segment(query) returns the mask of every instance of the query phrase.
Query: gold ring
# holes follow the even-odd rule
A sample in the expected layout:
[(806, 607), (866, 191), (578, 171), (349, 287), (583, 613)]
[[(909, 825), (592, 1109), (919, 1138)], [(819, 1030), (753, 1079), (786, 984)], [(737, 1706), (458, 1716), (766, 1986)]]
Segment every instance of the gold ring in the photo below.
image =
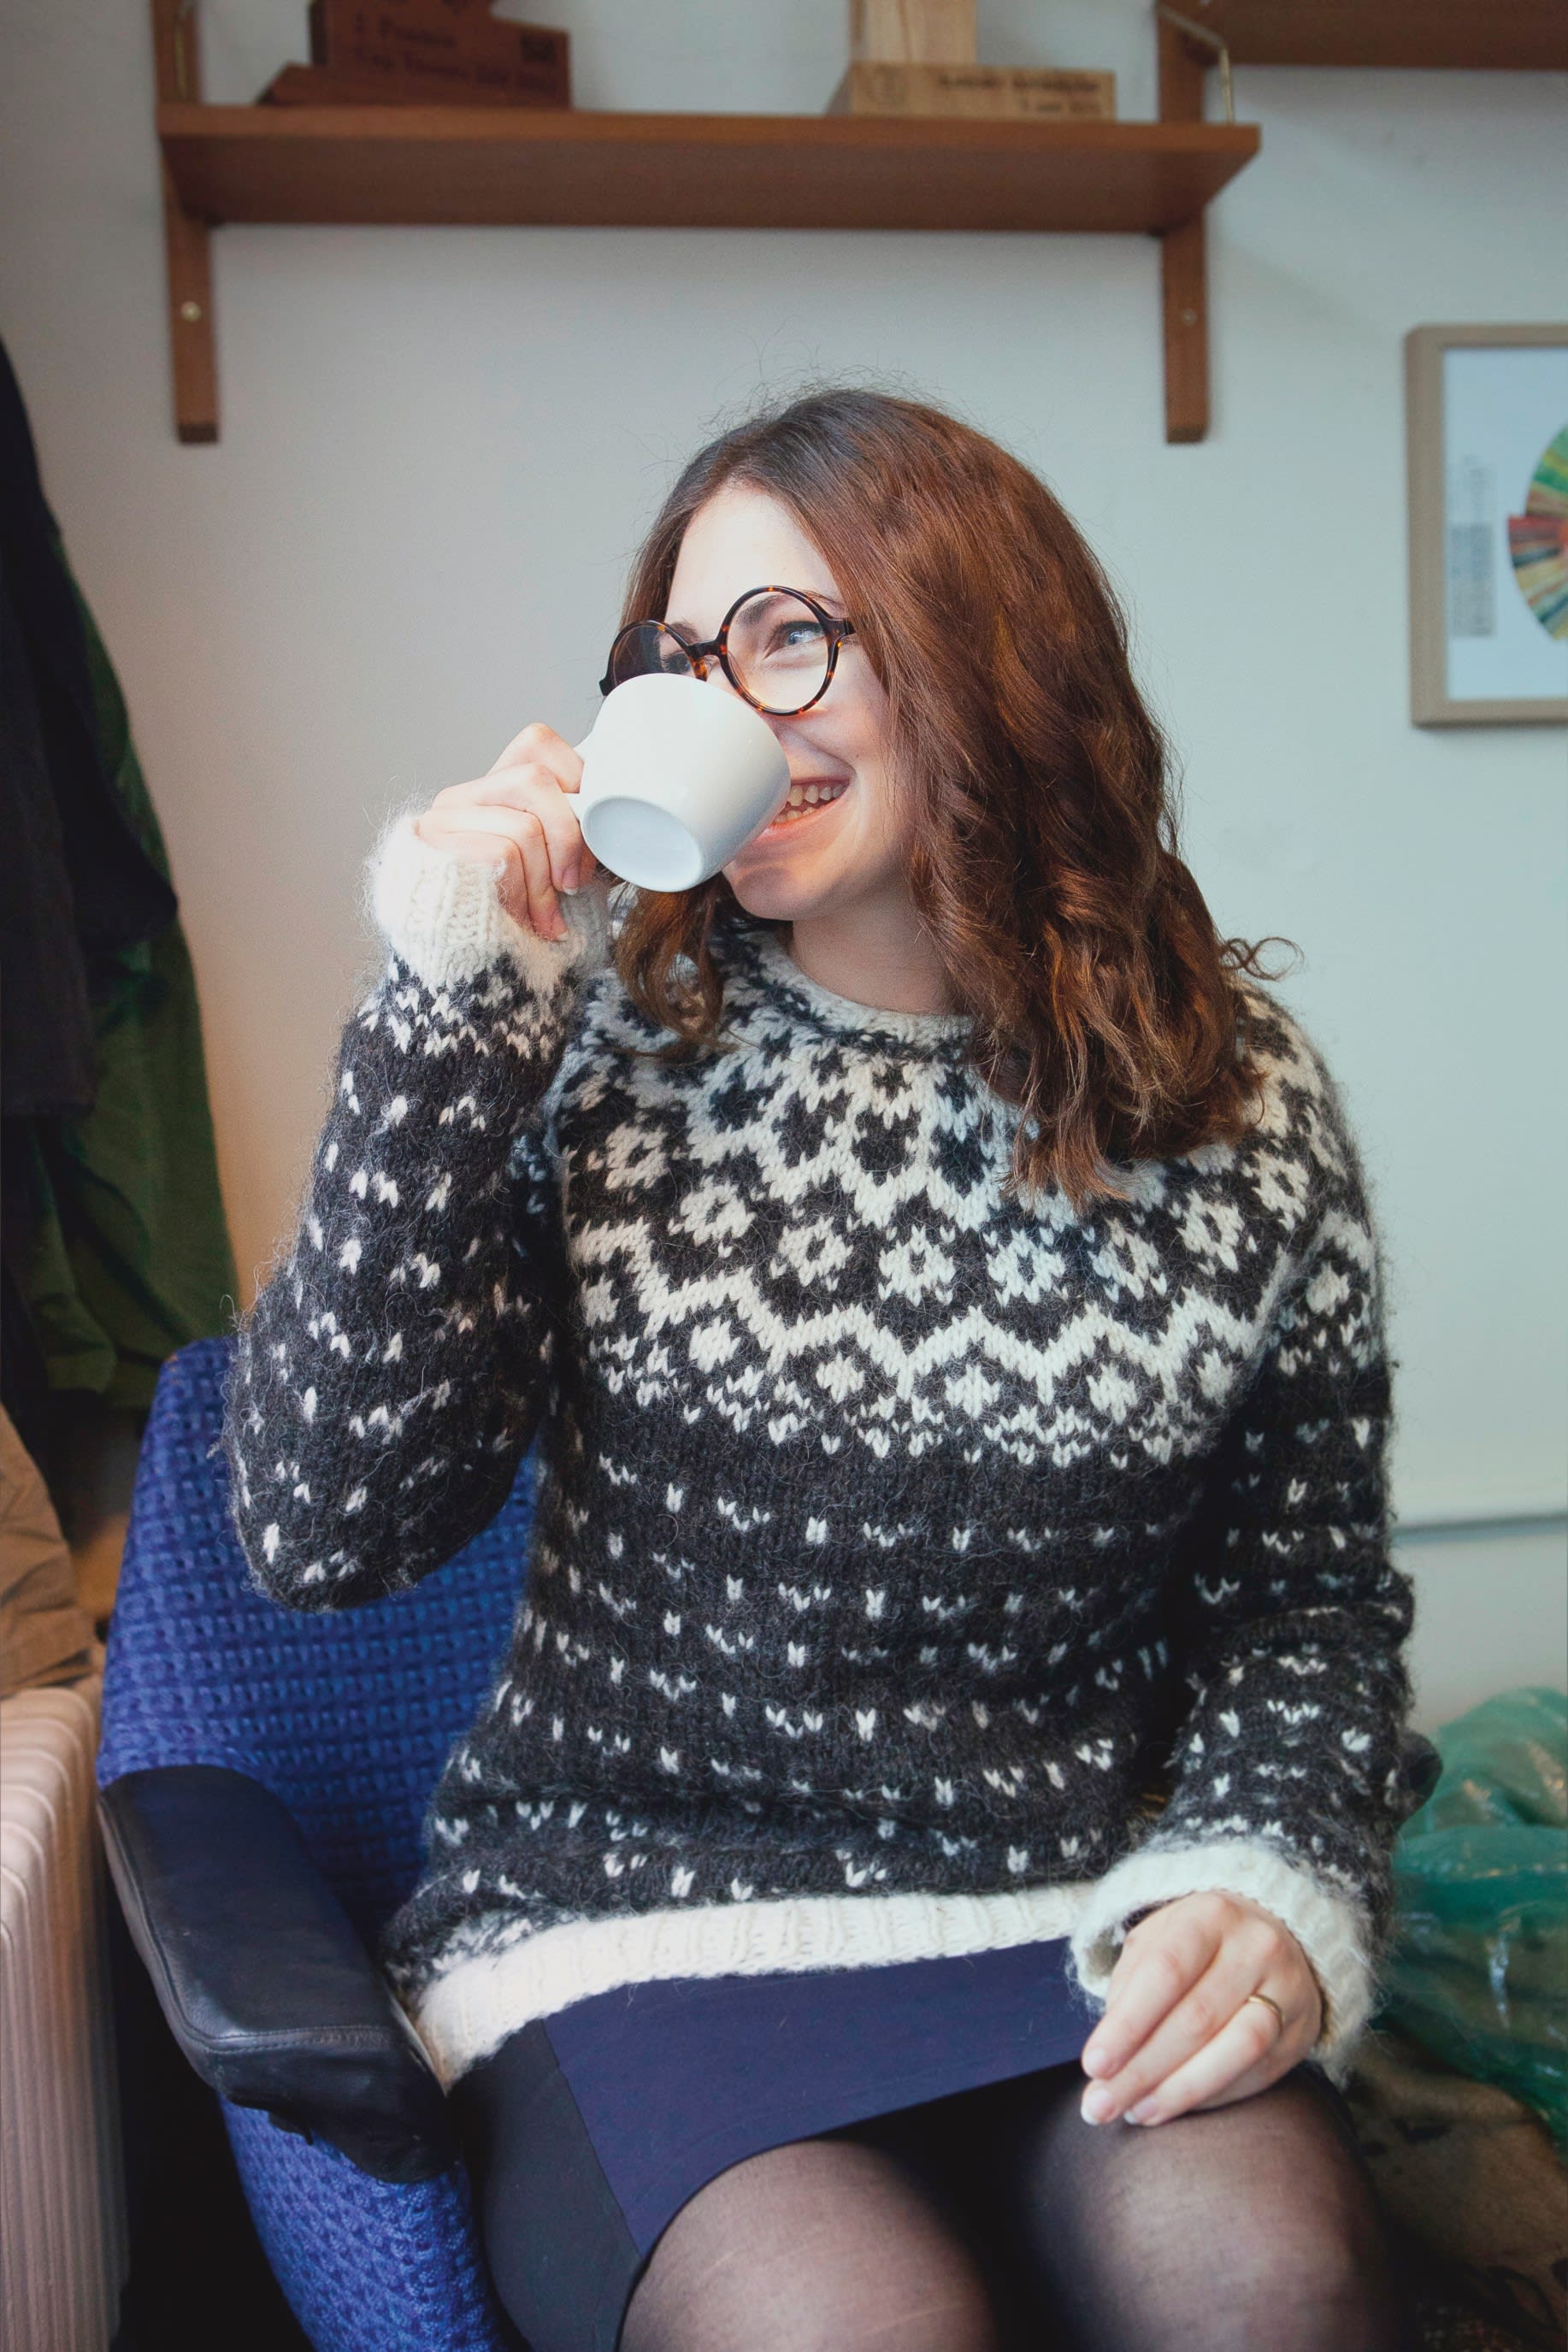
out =
[(1281, 2032), (1285, 2030), (1286, 2022), (1284, 2013), (1279, 2004), (1270, 1996), (1261, 1991), (1255, 1990), (1247, 1996), (1243, 2005), (1247, 2001), (1257, 2001), (1264, 2004), (1273, 2011)]

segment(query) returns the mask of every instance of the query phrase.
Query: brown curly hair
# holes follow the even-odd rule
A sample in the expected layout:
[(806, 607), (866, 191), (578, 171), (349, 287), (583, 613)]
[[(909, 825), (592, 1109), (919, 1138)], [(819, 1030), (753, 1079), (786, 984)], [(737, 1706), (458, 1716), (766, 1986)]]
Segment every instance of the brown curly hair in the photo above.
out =
[[(874, 390), (829, 387), (757, 412), (698, 451), (679, 476), (632, 565), (622, 620), (663, 615), (685, 528), (720, 488), (742, 484), (770, 494), (790, 510), (826, 560), (888, 703), (891, 777), (904, 804), (910, 895), (943, 964), (953, 1002), (973, 1016), (966, 1059), (989, 1088), (1020, 1110), (1007, 1191), (1033, 1194), (1055, 1182), (1079, 1211), (1090, 1197), (1125, 1198), (1115, 1166), (1240, 1138), (1253, 1122), (1258, 1082), (1239, 971), (1267, 978), (1257, 945), (1220, 939), (1196, 883), (1178, 855), (1168, 747), (1130, 674), (1125, 616), (1101, 566), (1057, 499), (1021, 462), (981, 433), (935, 407)], [(616, 940), (616, 968), (647, 1017), (676, 1034), (652, 1057), (681, 1060), (721, 1045), (724, 985), (709, 944), (717, 929), (759, 927), (721, 873), (689, 891), (632, 891)]]

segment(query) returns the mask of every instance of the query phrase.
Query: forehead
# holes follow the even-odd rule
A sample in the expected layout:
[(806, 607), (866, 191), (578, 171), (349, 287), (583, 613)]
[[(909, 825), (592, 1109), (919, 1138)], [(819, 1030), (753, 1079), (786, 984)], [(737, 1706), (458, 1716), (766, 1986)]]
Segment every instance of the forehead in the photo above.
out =
[(696, 512), (684, 533), (671, 585), (668, 616), (714, 626), (733, 599), (753, 585), (779, 583), (832, 596), (838, 593), (828, 565), (790, 510), (764, 490), (732, 484), (714, 495)]

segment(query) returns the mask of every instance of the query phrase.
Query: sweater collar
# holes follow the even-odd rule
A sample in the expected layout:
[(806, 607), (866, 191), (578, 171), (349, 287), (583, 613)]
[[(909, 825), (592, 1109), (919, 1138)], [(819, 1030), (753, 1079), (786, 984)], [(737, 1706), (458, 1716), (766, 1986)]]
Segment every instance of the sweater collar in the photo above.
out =
[(764, 994), (792, 1016), (819, 1029), (855, 1036), (867, 1045), (894, 1045), (908, 1049), (933, 1049), (966, 1039), (973, 1027), (973, 1015), (965, 1013), (904, 1012), (870, 1005), (835, 992), (808, 977), (796, 964), (778, 932), (760, 928), (732, 933), (733, 952)]

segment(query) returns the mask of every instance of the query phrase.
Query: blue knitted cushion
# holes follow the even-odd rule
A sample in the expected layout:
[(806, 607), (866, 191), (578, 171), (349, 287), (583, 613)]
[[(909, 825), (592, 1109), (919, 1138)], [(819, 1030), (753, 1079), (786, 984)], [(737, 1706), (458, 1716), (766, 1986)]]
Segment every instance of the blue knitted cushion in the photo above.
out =
[(334, 2149), (281, 2134), (261, 2114), (225, 2105), (224, 2116), (251, 2213), (275, 2273), (316, 2352), (506, 2352), (519, 2341), (501, 2313), (479, 2251), (468, 2179), (462, 2168), (412, 2189), (379, 2182), (360, 2172)]
[(108, 1650), (99, 1784), (137, 1769), (194, 1762), (229, 1767), (258, 1780), (287, 1803), (317, 1860), (367, 1937), (410, 1890), (419, 1870), (419, 1826), (443, 1761), (498, 1674), (524, 1577), (532, 1520), (533, 1457), (524, 1460), (511, 1498), (478, 1538), (414, 1591), (341, 1613), (311, 1616), (281, 1609), (255, 1591), (229, 1516), (227, 1469), (218, 1441), (232, 1341), (209, 1339), (183, 1348), (163, 1368), (145, 1433)]
[[(449, 1746), (475, 1716), (500, 1660), (524, 1576), (532, 1518), (533, 1460), (524, 1462), (511, 1499), (480, 1537), (415, 1592), (331, 1617), (283, 1611), (256, 1593), (228, 1515), (227, 1468), (218, 1441), (232, 1342), (210, 1339), (184, 1348), (163, 1369), (145, 1434), (108, 1651), (98, 1777), (102, 1786), (132, 1770), (194, 1762), (229, 1766), (262, 1781), (288, 1805), (317, 1859), (367, 1938), (412, 1886), (419, 1866), (419, 1823)], [(320, 2352), (492, 2352), (516, 2346), (487, 2279), (465, 2168), (408, 2188), (376, 2182), (330, 2148), (277, 2131), (266, 2116), (224, 2105), (222, 2110), (257, 2228), (289, 2302)]]

